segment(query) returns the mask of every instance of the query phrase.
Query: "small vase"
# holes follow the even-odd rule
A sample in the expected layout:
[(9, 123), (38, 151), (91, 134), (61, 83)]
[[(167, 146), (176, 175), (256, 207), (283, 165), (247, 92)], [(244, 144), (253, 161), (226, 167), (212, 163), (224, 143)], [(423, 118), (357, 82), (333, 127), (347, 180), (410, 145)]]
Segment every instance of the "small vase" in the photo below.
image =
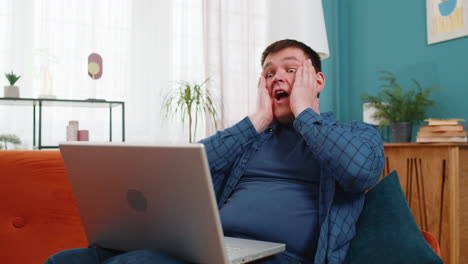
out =
[(410, 122), (398, 122), (396, 123), (392, 123), (391, 126), (392, 128), (393, 142), (411, 142), (412, 128), (412, 123)]
[(19, 98), (20, 96), (19, 91), (19, 87), (15, 86), (4, 86), (4, 97), (13, 98)]

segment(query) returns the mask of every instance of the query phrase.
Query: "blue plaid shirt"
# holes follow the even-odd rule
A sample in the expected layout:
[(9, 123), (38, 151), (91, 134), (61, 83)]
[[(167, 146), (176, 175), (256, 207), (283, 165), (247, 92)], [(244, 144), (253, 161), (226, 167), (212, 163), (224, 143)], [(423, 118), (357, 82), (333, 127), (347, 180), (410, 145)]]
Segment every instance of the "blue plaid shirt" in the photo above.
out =
[[(320, 228), (320, 233), (314, 264), (324, 263), (333, 264), (342, 263), (346, 256), (350, 240), (355, 236), (355, 224), (363, 207), (364, 199), (364, 191), (373, 186), (379, 179), (383, 169), (384, 157), (382, 140), (378, 131), (374, 126), (362, 122), (354, 121), (346, 123), (339, 123), (331, 113), (318, 114), (309, 108), (298, 115), (293, 124), (295, 129), (303, 136), (308, 146), (320, 162), (319, 224)], [(256, 150), (271, 136), (275, 125), (271, 126), (261, 133), (257, 132), (247, 116), (237, 124), (201, 141), (205, 146), (209, 162), (214, 187), (219, 208), (224, 204), (243, 174), (246, 166)]]

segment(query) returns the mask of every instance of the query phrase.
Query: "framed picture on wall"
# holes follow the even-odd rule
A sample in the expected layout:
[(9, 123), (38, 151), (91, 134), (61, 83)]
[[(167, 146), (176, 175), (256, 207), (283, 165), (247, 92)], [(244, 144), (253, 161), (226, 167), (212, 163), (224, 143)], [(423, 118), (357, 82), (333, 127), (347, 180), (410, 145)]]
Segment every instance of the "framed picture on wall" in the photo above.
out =
[(427, 24), (427, 34), (428, 44), (436, 43), (448, 40), (465, 36), (468, 36), (468, 0), (426, 0)]

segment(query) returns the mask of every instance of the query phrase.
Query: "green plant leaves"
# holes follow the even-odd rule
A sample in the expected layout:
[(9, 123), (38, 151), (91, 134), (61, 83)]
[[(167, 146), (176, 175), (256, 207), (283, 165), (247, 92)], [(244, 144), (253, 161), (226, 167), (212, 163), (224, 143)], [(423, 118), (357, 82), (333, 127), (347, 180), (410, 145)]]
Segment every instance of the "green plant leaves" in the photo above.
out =
[(7, 143), (10, 143), (16, 145), (21, 144), (21, 141), (19, 137), (13, 134), (3, 134), (1, 135), (0, 136), (0, 142), (3, 143), (3, 146), (0, 145), (0, 148), (1, 150), (4, 146), (5, 149), (9, 149), (7, 147)]
[(380, 121), (380, 125), (384, 126), (390, 123), (407, 121), (420, 122), (426, 118), (426, 109), (435, 104), (435, 101), (428, 99), (431, 93), (437, 89), (433, 88), (423, 88), (419, 82), (412, 78), (415, 87), (404, 91), (397, 81), (395, 75), (389, 71), (378, 71), (383, 75), (377, 79), (383, 82), (383, 84), (379, 86), (381, 89), (377, 96), (373, 96), (365, 93), (361, 95), (361, 101), (370, 103), (376, 110), (375, 114), (372, 117)]
[(208, 113), (212, 120), (216, 129), (217, 129), (217, 120), (218, 116), (214, 97), (209, 89), (208, 90), (205, 86), (209, 79), (209, 77), (200, 84), (183, 81), (178, 81), (175, 89), (174, 89), (165, 97), (162, 110), (165, 114), (165, 118), (169, 117), (169, 115), (175, 116), (179, 115), (184, 123), (188, 118), (189, 140), (191, 144), (196, 138), (196, 133), (199, 117), (203, 114)]
[(5, 73), (5, 75), (10, 84), (10, 86), (13, 86), (18, 80), (21, 76), (21, 75), (18, 76), (11, 71), (10, 73)]

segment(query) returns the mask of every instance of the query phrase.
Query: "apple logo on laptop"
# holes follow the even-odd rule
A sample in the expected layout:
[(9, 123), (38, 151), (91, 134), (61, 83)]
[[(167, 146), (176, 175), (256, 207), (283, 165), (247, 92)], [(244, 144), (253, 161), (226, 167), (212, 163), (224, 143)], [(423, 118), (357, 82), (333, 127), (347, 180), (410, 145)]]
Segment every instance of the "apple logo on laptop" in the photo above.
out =
[(145, 212), (147, 208), (147, 200), (145, 196), (144, 196), (142, 192), (136, 189), (128, 189), (127, 193), (126, 194), (127, 201), (130, 207), (134, 210), (140, 212)]

